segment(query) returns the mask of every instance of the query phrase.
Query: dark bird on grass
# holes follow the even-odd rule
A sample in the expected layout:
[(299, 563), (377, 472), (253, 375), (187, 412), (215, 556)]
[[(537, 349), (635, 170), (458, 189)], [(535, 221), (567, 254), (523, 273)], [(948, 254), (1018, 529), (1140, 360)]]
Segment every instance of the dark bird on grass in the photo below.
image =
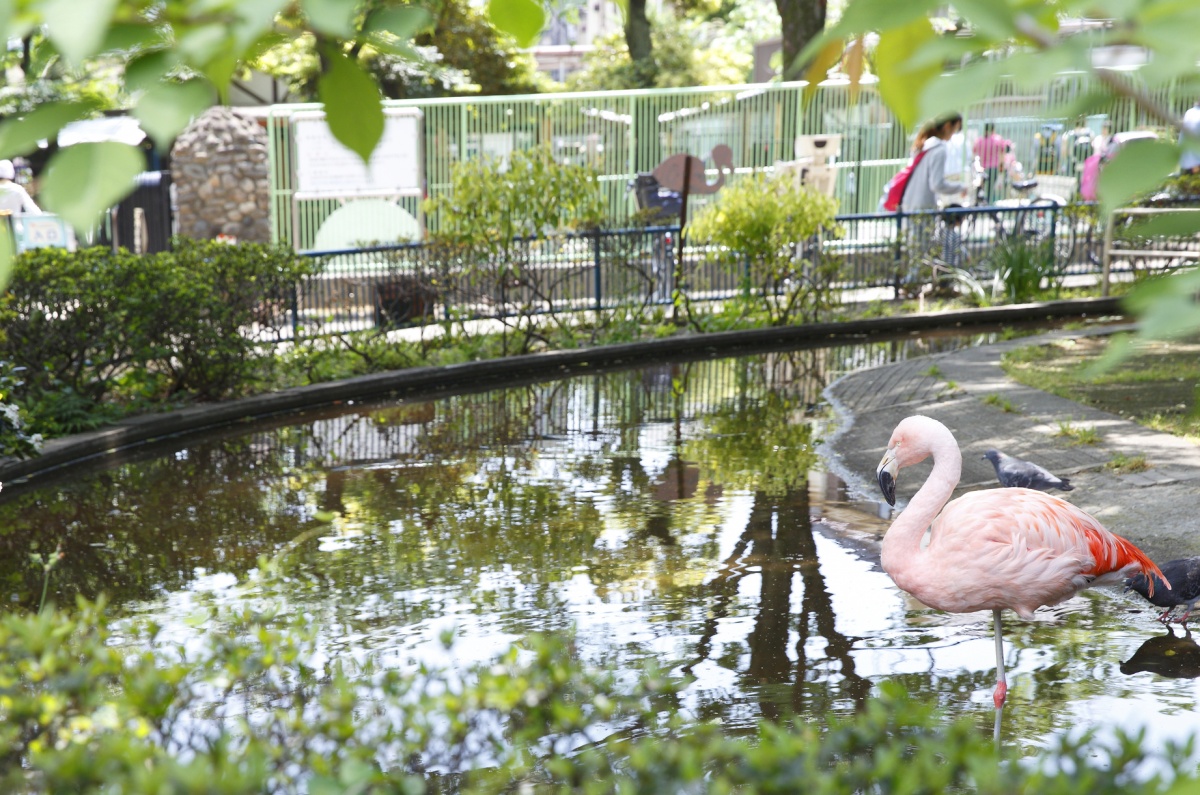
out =
[(1068, 479), (1055, 476), (1044, 468), (1031, 462), (1015, 458), (995, 449), (988, 449), (983, 456), (993, 464), (999, 481), (1003, 487), (1023, 487), (1047, 492), (1053, 489), (1069, 491), (1074, 489)]
[[(1166, 609), (1158, 616), (1158, 620), (1164, 623), (1175, 621), (1182, 624), (1186, 623), (1197, 602), (1200, 602), (1200, 556), (1169, 561), (1160, 567), (1163, 576), (1170, 584), (1170, 591), (1163, 587), (1162, 580), (1155, 575), (1153, 595), (1148, 595), (1148, 581), (1145, 574), (1138, 574), (1127, 579), (1125, 584), (1127, 588), (1135, 591), (1155, 605)], [(1177, 619), (1172, 618), (1173, 611), (1181, 605), (1186, 606), (1182, 616)]]

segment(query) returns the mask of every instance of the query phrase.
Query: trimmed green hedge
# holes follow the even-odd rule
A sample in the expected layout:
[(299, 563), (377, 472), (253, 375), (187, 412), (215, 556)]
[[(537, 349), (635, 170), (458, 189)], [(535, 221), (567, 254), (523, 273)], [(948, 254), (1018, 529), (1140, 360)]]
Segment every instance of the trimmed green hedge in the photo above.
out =
[(288, 320), (287, 312), (295, 285), (314, 265), (284, 249), (254, 244), (235, 245), (178, 239), (173, 251), (146, 256), (95, 248), (72, 252), (57, 249), (38, 249), (18, 256), (1, 311), (4, 335), (0, 342), (0, 358), (22, 368), (23, 384), (12, 390), (12, 397), (31, 412), (34, 428), (49, 435), (80, 430), (112, 418), (120, 410), (96, 411), (98, 405), (128, 406), (143, 401), (170, 402), (219, 399), (243, 394), (268, 378), (274, 361), (273, 350), (244, 331), (257, 326), (268, 340)]

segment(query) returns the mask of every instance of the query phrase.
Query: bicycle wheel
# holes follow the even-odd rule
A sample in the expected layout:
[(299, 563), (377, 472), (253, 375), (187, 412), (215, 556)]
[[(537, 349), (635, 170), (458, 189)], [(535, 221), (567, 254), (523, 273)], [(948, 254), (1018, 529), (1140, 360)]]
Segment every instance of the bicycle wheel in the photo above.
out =
[(1013, 234), (1031, 244), (1038, 245), (1052, 241), (1056, 266), (1064, 267), (1071, 264), (1075, 246), (1075, 236), (1073, 227), (1062, 211), (1063, 204), (1060, 199), (1043, 196), (1039, 196), (1031, 200), (1017, 215), (1014, 221)]

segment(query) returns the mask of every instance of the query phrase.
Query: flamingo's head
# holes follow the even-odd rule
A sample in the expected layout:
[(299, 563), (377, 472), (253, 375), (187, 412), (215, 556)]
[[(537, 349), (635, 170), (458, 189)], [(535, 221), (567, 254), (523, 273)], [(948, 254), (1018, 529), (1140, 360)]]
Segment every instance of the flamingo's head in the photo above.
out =
[(922, 416), (913, 416), (905, 419), (894, 430), (882, 459), (877, 468), (877, 477), (882, 493), (889, 505), (895, 505), (896, 481), (898, 469), (918, 463), (930, 455), (929, 437), (931, 426), (938, 426), (945, 430), (941, 423)]

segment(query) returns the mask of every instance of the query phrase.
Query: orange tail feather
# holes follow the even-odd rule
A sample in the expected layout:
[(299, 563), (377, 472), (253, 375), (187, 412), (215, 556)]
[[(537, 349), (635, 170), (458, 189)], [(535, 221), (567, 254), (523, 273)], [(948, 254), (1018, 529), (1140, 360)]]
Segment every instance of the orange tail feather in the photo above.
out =
[(1132, 543), (1121, 537), (1115, 535), (1117, 564), (1114, 569), (1120, 569), (1132, 563), (1138, 564), (1143, 574), (1147, 577), (1148, 585), (1148, 597), (1154, 594), (1156, 580), (1160, 582), (1170, 591), (1172, 586), (1163, 575), (1158, 566), (1144, 553)]

